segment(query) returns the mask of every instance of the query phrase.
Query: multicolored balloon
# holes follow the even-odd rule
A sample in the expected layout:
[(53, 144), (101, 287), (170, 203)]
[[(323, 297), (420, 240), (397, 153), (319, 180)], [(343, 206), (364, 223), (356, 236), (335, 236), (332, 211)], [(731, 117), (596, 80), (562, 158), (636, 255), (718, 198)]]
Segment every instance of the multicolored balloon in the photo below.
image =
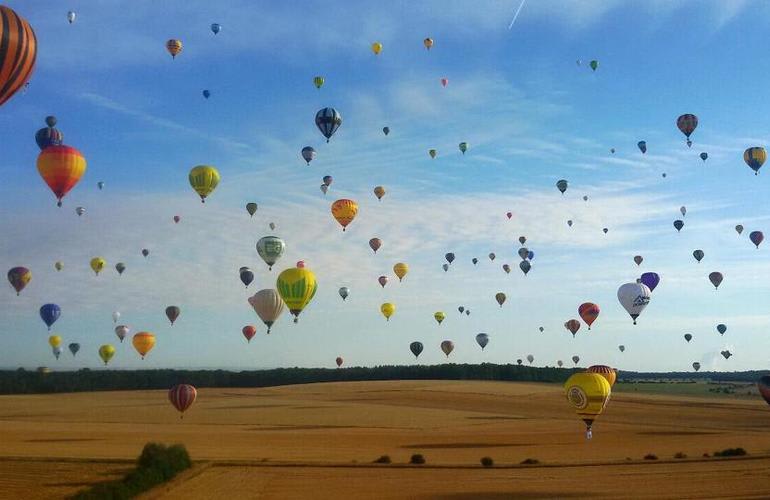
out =
[(346, 228), (355, 218), (358, 212), (358, 205), (355, 201), (348, 199), (338, 199), (331, 206), (331, 212), (333, 216), (342, 227), (344, 232)]
[(0, 46), (0, 106), (10, 99), (15, 93), (27, 84), (35, 67), (37, 52), (37, 39), (34, 31), (27, 21), (10, 8), (5, 6), (0, 6), (0, 38), (3, 42)]
[(570, 319), (564, 323), (564, 327), (573, 334), (573, 339), (579, 330), (581, 328), (581, 324), (578, 320), (574, 319)]
[(42, 150), (37, 159), (37, 169), (43, 179), (57, 198), (57, 205), (61, 207), (63, 197), (79, 182), (87, 167), (85, 158), (77, 149), (63, 145), (52, 145)]
[(697, 128), (698, 124), (698, 119), (696, 115), (692, 114), (684, 114), (679, 116), (676, 123), (678, 128), (687, 138), (686, 142), (689, 148), (692, 144), (692, 141), (690, 140), (690, 136), (695, 129)]
[[(586, 436), (589, 440), (592, 436), (592, 426), (594, 421), (603, 411), (609, 400), (611, 392), (611, 387), (608, 381), (602, 374), (596, 373), (583, 372), (573, 374), (564, 384), (565, 393), (568, 401), (575, 409), (578, 415), (586, 424)], [(574, 361), (577, 356), (572, 356)]]
[(750, 147), (744, 151), (744, 156), (743, 154), (744, 161), (755, 173), (757, 176), (760, 169), (766, 160), (767, 156), (765, 149), (762, 147)]
[(175, 39), (169, 39), (166, 43), (166, 48), (170, 55), (172, 55), (172, 59), (176, 59), (175, 58), (177, 54), (181, 53), (183, 46), (181, 40)]
[(578, 312), (580, 316), (587, 325), (589, 330), (591, 330), (591, 326), (598, 316), (600, 312), (599, 306), (593, 303), (587, 302), (580, 305), (578, 309)]
[(333, 108), (327, 107), (318, 111), (315, 118), (315, 124), (324, 137), (326, 137), (328, 143), (330, 139), (342, 124), (342, 118), (340, 113)]
[(32, 273), (28, 268), (19, 266), (10, 269), (7, 274), (8, 281), (15, 290), (18, 296), (23, 289), (25, 288), (32, 278)]
[(291, 314), (295, 316), (294, 321), (296, 324), (300, 314), (310, 302), (313, 298), (317, 290), (317, 284), (314, 273), (306, 268), (297, 268), (296, 267), (286, 269), (280, 273), (276, 281), (276, 287), (279, 294), (288, 308)]

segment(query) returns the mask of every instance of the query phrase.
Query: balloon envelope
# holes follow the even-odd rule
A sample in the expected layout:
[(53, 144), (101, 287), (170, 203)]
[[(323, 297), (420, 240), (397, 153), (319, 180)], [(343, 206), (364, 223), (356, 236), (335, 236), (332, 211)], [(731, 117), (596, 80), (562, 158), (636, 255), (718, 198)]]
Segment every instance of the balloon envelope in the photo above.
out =
[(633, 320), (633, 323), (636, 324), (636, 320), (641, 313), (650, 301), (650, 289), (643, 283), (625, 283), (619, 288), (617, 294), (619, 302), (629, 314)]
[(7, 274), (8, 281), (15, 290), (18, 296), (30, 281), (32, 277), (31, 271), (25, 267), (14, 267), (9, 270)]
[(170, 402), (174, 407), (178, 411), (182, 414), (192, 406), (197, 397), (197, 391), (194, 386), (187, 384), (174, 385), (169, 391), (168, 396)]
[(315, 276), (313, 272), (306, 268), (297, 268), (295, 267), (286, 269), (280, 273), (276, 281), (276, 287), (279, 294), (288, 308), (291, 314), (295, 316), (295, 324), (298, 320), (298, 316), (310, 302), (313, 298), (317, 289), (317, 284)]
[(276, 236), (267, 236), (260, 238), (256, 245), (256, 249), (259, 255), (268, 266), (271, 271), (272, 267), (284, 253), (286, 246), (284, 241), (280, 238)]
[(59, 306), (55, 304), (49, 303), (50, 304), (45, 304), (40, 308), (39, 313), (41, 318), (50, 331), (51, 326), (58, 320), (61, 314), (61, 310)]
[(440, 346), (442, 350), (447, 357), (450, 355), (454, 348), (454, 344), (452, 341), (448, 340), (443, 340), (445, 341), (442, 341)]
[(417, 359), (423, 350), (423, 344), (420, 342), (412, 342), (410, 345), (410, 351), (414, 354)]
[(755, 245), (757, 249), (764, 239), (764, 234), (760, 231), (754, 231), (750, 233), (749, 237), (752, 243), (755, 244)]
[(489, 335), (485, 333), (480, 333), (476, 335), (476, 341), (481, 348), (483, 351), (489, 341)]
[(268, 328), (267, 333), (269, 334), (274, 323), (280, 316), (284, 309), (284, 303), (277, 291), (273, 289), (262, 289), (247, 300), (258, 316)]
[(324, 137), (326, 137), (328, 143), (330, 139), (342, 124), (342, 118), (340, 113), (333, 108), (327, 107), (318, 111), (315, 118), (315, 124)]
[(646, 272), (641, 275), (641, 282), (649, 288), (650, 292), (654, 291), (654, 290), (658, 285), (660, 281), (660, 278), (658, 274), (653, 272)]
[(715, 289), (718, 289), (719, 285), (721, 284), (723, 280), (723, 276), (721, 272), (711, 272), (709, 275), (709, 279), (711, 283), (715, 286)]

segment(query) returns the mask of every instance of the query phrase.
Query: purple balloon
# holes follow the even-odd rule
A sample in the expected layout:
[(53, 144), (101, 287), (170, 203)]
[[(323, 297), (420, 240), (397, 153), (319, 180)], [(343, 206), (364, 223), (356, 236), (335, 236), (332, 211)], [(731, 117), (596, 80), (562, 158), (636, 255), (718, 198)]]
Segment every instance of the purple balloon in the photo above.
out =
[(754, 231), (750, 233), (749, 237), (753, 244), (758, 248), (759, 246), (762, 242), (764, 238), (764, 234), (760, 231)]
[(641, 283), (645, 284), (649, 288), (651, 292), (656, 288), (660, 281), (660, 278), (658, 274), (653, 272), (646, 272), (641, 275)]

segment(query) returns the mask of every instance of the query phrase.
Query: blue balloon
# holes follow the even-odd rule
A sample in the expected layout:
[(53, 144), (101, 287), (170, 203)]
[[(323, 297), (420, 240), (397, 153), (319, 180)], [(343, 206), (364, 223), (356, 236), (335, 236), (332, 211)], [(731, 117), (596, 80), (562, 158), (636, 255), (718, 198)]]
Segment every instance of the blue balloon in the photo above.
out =
[(678, 232), (683, 228), (684, 224), (685, 223), (681, 220), (675, 220), (673, 223), (673, 225)]
[(656, 288), (660, 281), (660, 278), (658, 274), (653, 272), (647, 272), (642, 274), (640, 279), (641, 283), (645, 285), (649, 288), (651, 292)]
[(530, 262), (534, 257), (534, 252), (530, 250), (527, 257)]
[(211, 94), (209, 90), (203, 90), (202, 92), (203, 96), (207, 99), (209, 98)]
[(221, 30), (221, 25), (218, 23), (212, 23), (211, 26), (211, 30), (215, 35), (219, 33)]
[(717, 330), (722, 336), (727, 330), (727, 329), (726, 325), (722, 324), (718, 324), (720, 325), (717, 325)]
[(52, 325), (57, 321), (61, 314), (61, 309), (58, 305), (54, 304), (44, 304), (40, 309), (40, 316), (41, 318), (47, 326), (49, 331), (50, 331)]

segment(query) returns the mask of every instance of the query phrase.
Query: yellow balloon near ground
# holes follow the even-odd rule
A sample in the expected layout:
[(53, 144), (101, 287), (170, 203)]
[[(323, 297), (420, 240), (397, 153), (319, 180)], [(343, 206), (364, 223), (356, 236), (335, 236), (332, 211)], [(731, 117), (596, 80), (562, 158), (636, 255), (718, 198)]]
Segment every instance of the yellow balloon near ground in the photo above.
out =
[(205, 202), (205, 198), (211, 194), (217, 186), (220, 180), (220, 175), (215, 167), (206, 165), (200, 165), (193, 168), (189, 174), (189, 181), (191, 186), (198, 194), (201, 198), (201, 202)]
[(389, 319), (394, 313), (396, 309), (394, 304), (390, 303), (383, 303), (381, 306), (381, 312), (385, 318), (389, 321)]
[(98, 353), (100, 357), (103, 361), (106, 366), (115, 354), (116, 350), (115, 350), (114, 346), (108, 344), (100, 346)]
[(394, 265), (393, 270), (396, 275), (399, 279), (399, 281), (402, 281), (403, 277), (407, 274), (409, 270), (409, 266), (405, 263), (398, 263)]
[(597, 373), (582, 372), (573, 374), (564, 384), (565, 393), (569, 402), (575, 409), (577, 414), (586, 424), (589, 438), (593, 422), (603, 411), (610, 398), (611, 392), (611, 386), (605, 377)]
[(62, 337), (58, 335), (51, 335), (48, 340), (50, 345), (52, 348), (56, 348), (60, 346), (62, 342)]
[(314, 273), (305, 267), (301, 268), (293, 267), (285, 270), (279, 274), (276, 284), (277, 291), (290, 311), (295, 317), (295, 324), (298, 320), (298, 316), (313, 298), (317, 289), (317, 284)]

